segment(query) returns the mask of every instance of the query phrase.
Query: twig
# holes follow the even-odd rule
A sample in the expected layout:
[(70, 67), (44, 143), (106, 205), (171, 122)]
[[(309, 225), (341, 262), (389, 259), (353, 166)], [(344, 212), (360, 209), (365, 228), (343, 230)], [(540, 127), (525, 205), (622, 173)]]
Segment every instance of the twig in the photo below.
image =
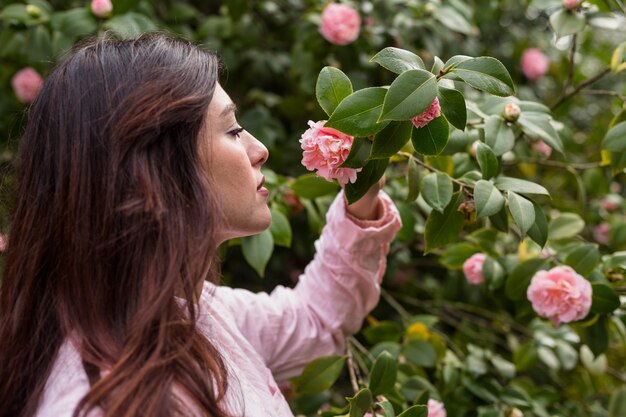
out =
[(612, 376), (623, 383), (626, 383), (626, 376), (625, 376), (616, 370), (610, 367), (607, 367), (606, 370), (607, 374), (611, 375)]
[(608, 90), (596, 90), (590, 89), (585, 91), (585, 94), (596, 95), (603, 95), (612, 96), (616, 97), (625, 102), (626, 102), (626, 96), (619, 93), (619, 92)]
[[(418, 158), (411, 154), (407, 152), (401, 152), (397, 153), (410, 159), (411, 158), (418, 164), (432, 172), (443, 173), (443, 172), (427, 164)], [(473, 189), (474, 187), (473, 185), (467, 184), (454, 178), (450, 177), (451, 181), (456, 184), (463, 188), (469, 189)]]
[(400, 316), (403, 320), (407, 320), (410, 316), (406, 309), (395, 300), (385, 289), (381, 289), (381, 295), (385, 300)]
[(551, 106), (551, 110), (555, 111), (554, 110), (567, 100), (579, 93), (583, 89), (588, 86), (594, 83), (605, 76), (610, 73), (611, 69), (606, 67), (604, 70), (592, 77), (586, 80), (580, 84), (573, 90), (567, 94), (563, 94), (555, 104)]
[(375, 360), (374, 356), (355, 338), (353, 336), (349, 336), (347, 340), (362, 353), (372, 362), (376, 361)]
[(569, 71), (568, 78), (566, 82), (564, 90), (565, 90), (572, 86), (575, 69), (575, 56), (577, 44), (577, 34), (574, 34), (572, 38), (572, 43), (570, 51), (569, 60)]
[(601, 166), (601, 162), (597, 161), (585, 163), (568, 163), (557, 161), (532, 158), (517, 158), (516, 160), (510, 161), (502, 161), (503, 165), (515, 165), (521, 162), (526, 163), (532, 163), (547, 166), (567, 169), (568, 168), (583, 170), (589, 169)]
[(351, 384), (355, 395), (357, 394), (359, 390), (359, 386), (357, 380), (353, 361), (353, 357), (350, 344), (348, 342), (346, 352), (347, 350), (347, 363)]

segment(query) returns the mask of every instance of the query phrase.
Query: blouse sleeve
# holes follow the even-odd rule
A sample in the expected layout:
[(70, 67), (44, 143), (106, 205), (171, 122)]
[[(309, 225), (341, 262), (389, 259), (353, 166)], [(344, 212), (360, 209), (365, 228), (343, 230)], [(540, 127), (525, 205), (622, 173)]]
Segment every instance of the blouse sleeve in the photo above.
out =
[(327, 214), (327, 223), (315, 245), (316, 254), (301, 276), (295, 288), (277, 287), (271, 294), (263, 293), (256, 294), (246, 290), (226, 287), (216, 287), (215, 296), (229, 310), (242, 334), (261, 356), (278, 381), (298, 375), (307, 363), (319, 356), (343, 353), (345, 336), (355, 333), (360, 329), (363, 319), (377, 304), (380, 292), (380, 283), (386, 267), (386, 257), (390, 243), (401, 226), (399, 215), (391, 199), (381, 190), (382, 214), (377, 221), (357, 222), (347, 214), (345, 201), (342, 191), (332, 204)]

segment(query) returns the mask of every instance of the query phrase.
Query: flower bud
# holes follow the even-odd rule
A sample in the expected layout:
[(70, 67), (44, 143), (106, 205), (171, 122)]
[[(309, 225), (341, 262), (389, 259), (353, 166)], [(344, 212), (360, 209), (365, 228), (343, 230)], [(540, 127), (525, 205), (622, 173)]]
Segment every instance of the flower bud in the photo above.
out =
[(474, 141), (470, 147), (469, 152), (472, 157), (476, 158), (479, 141), (477, 140), (478, 141)]
[(432, 3), (428, 3), (424, 6), (424, 10), (427, 15), (431, 15), (435, 13), (437, 11), (437, 7)]
[(95, 16), (103, 18), (108, 16), (112, 13), (113, 6), (110, 0), (92, 0), (91, 5), (92, 12)]
[(582, 4), (582, 0), (563, 0), (562, 3), (565, 8), (569, 10), (577, 9)]
[(37, 18), (41, 16), (41, 10), (38, 6), (29, 4), (29, 5), (26, 6), (26, 10), (29, 16), (34, 17), (32, 18)]
[(509, 122), (513, 122), (517, 121), (521, 113), (521, 110), (519, 106), (515, 103), (507, 103), (505, 106), (503, 113), (503, 117)]
[(523, 417), (524, 415), (521, 410), (520, 410), (517, 408), (512, 408), (508, 410), (506, 414), (506, 417)]

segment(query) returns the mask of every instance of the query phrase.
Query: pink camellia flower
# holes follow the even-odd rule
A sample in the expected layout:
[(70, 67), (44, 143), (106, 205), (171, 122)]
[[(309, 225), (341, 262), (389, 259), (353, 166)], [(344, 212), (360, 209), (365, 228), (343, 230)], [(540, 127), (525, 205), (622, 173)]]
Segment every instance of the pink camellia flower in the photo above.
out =
[(538, 140), (538, 141), (533, 142), (531, 146), (533, 150), (539, 154), (540, 155), (545, 157), (549, 157), (551, 155), (552, 149), (552, 148), (543, 141), (542, 140)]
[(338, 168), (348, 157), (353, 141), (353, 137), (345, 134), (335, 129), (324, 127), (325, 121), (316, 122), (308, 121), (310, 128), (303, 133), (300, 140), (301, 146), (303, 150), (303, 157), (302, 164), (310, 171), (317, 170), (317, 174), (329, 181), (336, 179), (343, 186), (349, 182), (354, 183), (361, 168), (356, 169), (348, 168)]
[(92, 12), (95, 16), (103, 18), (108, 16), (111, 14), (113, 7), (111, 0), (92, 0), (91, 5)]
[(616, 211), (619, 207), (619, 203), (618, 199), (610, 196), (608, 196), (600, 200), (600, 207), (605, 210), (605, 211), (610, 212)]
[(421, 128), (425, 126), (434, 119), (441, 115), (441, 109), (438, 98), (435, 98), (431, 105), (423, 112), (415, 117), (411, 120), (413, 124), (416, 128)]
[(12, 78), (11, 83), (13, 89), (19, 101), (23, 103), (32, 103), (36, 98), (43, 85), (43, 79), (32, 67), (26, 67), (17, 72)]
[(325, 39), (334, 44), (341, 45), (346, 45), (356, 40), (359, 35), (361, 23), (361, 19), (357, 11), (347, 5), (335, 3), (330, 3), (323, 11), (321, 17), (321, 23), (319, 30)]
[(486, 258), (486, 255), (482, 253), (476, 253), (466, 260), (463, 265), (463, 271), (468, 281), (472, 284), (476, 285), (480, 284), (484, 282), (483, 271), (483, 265)]
[(440, 402), (433, 399), (429, 399), (427, 404), (428, 410), (428, 417), (447, 417), (447, 414), (444, 407), (443, 403)]
[(611, 227), (610, 224), (605, 222), (593, 227), (592, 232), (594, 238), (597, 242), (601, 244), (608, 245), (610, 242)]
[(548, 271), (542, 270), (537, 272), (533, 277), (527, 291), (527, 297), (532, 304), (534, 311), (541, 316), (550, 319), (555, 326), (584, 318), (589, 312), (592, 301), (592, 288), (590, 283), (568, 266), (557, 266)]
[(583, 0), (563, 0), (562, 3), (565, 8), (570, 10), (578, 8), (581, 5), (582, 1)]
[(524, 51), (521, 58), (521, 66), (523, 74), (530, 80), (536, 80), (546, 74), (549, 68), (549, 60), (543, 52), (536, 48), (529, 48)]

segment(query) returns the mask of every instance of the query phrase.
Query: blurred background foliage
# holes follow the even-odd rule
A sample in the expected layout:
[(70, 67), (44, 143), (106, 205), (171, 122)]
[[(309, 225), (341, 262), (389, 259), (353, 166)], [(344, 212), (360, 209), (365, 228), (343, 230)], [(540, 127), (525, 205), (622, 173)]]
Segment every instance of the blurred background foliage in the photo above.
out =
[[(621, 0), (586, 0), (577, 13), (584, 18), (573, 34), (559, 37), (555, 33), (563, 30), (549, 21), (563, 6), (560, 0), (383, 0), (342, 2), (355, 8), (363, 19), (359, 39), (345, 47), (329, 43), (318, 31), (325, 2), (312, 0), (151, 1), (114, 0), (110, 17), (95, 17), (88, 1), (1, 0), (0, 9), (0, 157), (3, 178), (0, 226), (8, 234), (8, 209), (15, 153), (25, 124), (27, 105), (19, 101), (11, 86), (12, 77), (22, 68), (31, 67), (44, 77), (63, 53), (80, 39), (107, 30), (128, 38), (153, 29), (174, 32), (218, 53), (224, 62), (223, 84), (239, 107), (238, 121), (269, 147), (270, 157), (265, 170), (274, 221), (271, 230), (256, 238), (233, 240), (222, 249), (224, 282), (256, 290), (270, 290), (277, 285), (293, 285), (313, 254), (313, 242), (322, 227), (325, 211), (339, 187), (304, 176), (299, 139), (308, 122), (327, 118), (315, 99), (315, 87), (319, 70), (328, 65), (342, 69), (356, 89), (391, 83), (393, 75), (369, 59), (388, 45), (414, 51), (431, 67), (436, 55), (444, 61), (454, 55), (491, 56), (500, 60), (512, 75), (519, 99), (538, 102), (550, 107), (565, 153), (539, 154), (531, 149), (531, 140), (522, 136), (511, 151), (502, 156), (501, 173), (541, 183), (552, 195), (537, 201), (549, 208), (551, 257), (563, 262), (570, 244), (593, 243), (599, 257), (585, 277), (604, 284), (621, 297), (621, 306), (593, 314), (583, 322), (555, 328), (526, 307), (522, 309), (495, 288), (470, 285), (460, 270), (464, 260), (477, 251), (491, 254), (508, 274), (519, 263), (536, 257), (542, 248), (512, 233), (504, 233), (469, 218), (458, 242), (424, 255), (424, 226), (429, 210), (421, 199), (407, 202), (406, 164), (391, 164), (386, 189), (397, 202), (405, 225), (391, 248), (381, 303), (368, 319), (362, 332), (349, 342), (357, 377), (366, 386), (373, 359), (385, 349), (397, 360), (398, 374), (393, 390), (385, 394), (397, 410), (433, 398), (443, 402), (449, 416), (567, 416), (626, 416), (626, 317), (624, 310), (626, 251), (624, 164), (602, 149), (602, 141), (610, 127), (625, 119), (626, 77), (616, 66), (626, 59), (619, 48), (626, 40), (625, 6)], [(336, 384), (310, 392), (285, 385), (284, 391), (296, 413), (315, 415), (318, 410), (346, 404), (342, 397), (354, 395), (344, 367)], [(455, 177), (477, 165), (470, 154), (471, 143), (480, 137), (456, 131), (442, 156), (429, 158), (427, 163)], [(549, 59), (548, 72), (534, 81), (524, 77), (519, 60), (527, 48), (539, 48)], [(594, 233), (601, 224), (608, 224), (602, 237)], [(464, 90), (467, 99), (477, 98), (481, 93)]]

